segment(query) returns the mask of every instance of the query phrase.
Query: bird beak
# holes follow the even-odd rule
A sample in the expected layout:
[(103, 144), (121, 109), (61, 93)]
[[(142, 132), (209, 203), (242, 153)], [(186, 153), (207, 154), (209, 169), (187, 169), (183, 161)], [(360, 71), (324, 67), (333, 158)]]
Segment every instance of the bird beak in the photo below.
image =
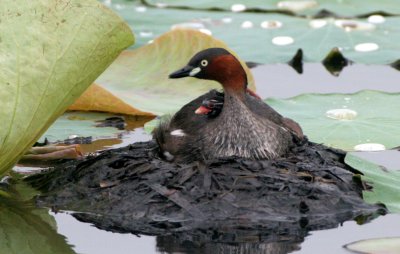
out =
[(206, 115), (210, 113), (211, 111), (212, 110), (208, 108), (202, 105), (203, 106), (201, 106), (195, 110), (195, 114), (202, 115)]
[(198, 67), (194, 67), (187, 65), (181, 69), (174, 72), (169, 75), (169, 78), (173, 79), (178, 78), (186, 77), (190, 76), (194, 76), (202, 70)]

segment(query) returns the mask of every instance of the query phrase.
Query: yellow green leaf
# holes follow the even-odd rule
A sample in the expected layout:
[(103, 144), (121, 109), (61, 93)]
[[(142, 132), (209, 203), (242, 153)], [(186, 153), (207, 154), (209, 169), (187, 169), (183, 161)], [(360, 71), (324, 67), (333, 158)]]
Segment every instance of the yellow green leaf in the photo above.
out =
[(144, 112), (137, 109), (126, 103), (102, 87), (96, 84), (92, 84), (68, 109), (74, 111), (94, 111), (114, 113), (139, 116), (153, 116), (153, 114), (148, 112)]
[(97, 1), (93, 0), (42, 0), (38, 1), (20, 0), (2, 0), (0, 6), (0, 104), (1, 108), (0, 119), (2, 126), (0, 130), (0, 175), (5, 173), (44, 132), (48, 127), (106, 68), (118, 55), (125, 48), (133, 43), (134, 39), (130, 29), (121, 18)]

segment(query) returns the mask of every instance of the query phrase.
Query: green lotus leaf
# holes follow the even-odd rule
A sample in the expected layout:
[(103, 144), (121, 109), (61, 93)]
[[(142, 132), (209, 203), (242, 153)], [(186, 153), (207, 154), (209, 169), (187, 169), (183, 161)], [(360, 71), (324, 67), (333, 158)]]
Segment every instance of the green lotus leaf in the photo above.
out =
[(344, 248), (353, 252), (361, 254), (394, 254), (399, 253), (400, 247), (400, 237), (393, 237), (389, 238), (377, 238), (362, 240), (351, 243), (345, 245)]
[(187, 0), (171, 0), (163, 1), (161, 5), (159, 0), (147, 0), (148, 3), (157, 6), (161, 8), (165, 5), (173, 7), (176, 6), (182, 6), (190, 8), (201, 8), (208, 9), (219, 8), (225, 10), (239, 10), (237, 5), (244, 5), (245, 9), (274, 10), (288, 10), (296, 14), (301, 14), (314, 15), (322, 10), (326, 10), (344, 16), (352, 16), (366, 14), (368, 13), (382, 11), (393, 14), (400, 14), (400, 6), (391, 0), (383, 0), (379, 1), (369, 0), (360, 1), (354, 0), (339, 1), (325, 0), (303, 0), (299, 1), (293, 0), (285, 1), (287, 0), (277, 0), (265, 1), (261, 0), (243, 1), (243, 4), (238, 4), (238, 0), (229, 0), (219, 1), (207, 0), (203, 1)]
[[(282, 114), (299, 122), (308, 138), (312, 141), (343, 149), (350, 151), (358, 144), (371, 143), (377, 143), (382, 144), (387, 148), (391, 148), (400, 145), (400, 116), (397, 112), (400, 107), (400, 93), (391, 94), (382, 92), (365, 90), (354, 94), (305, 94), (289, 99), (284, 100), (280, 99), (269, 99), (265, 101)], [(337, 111), (330, 111), (330, 110), (340, 109)]]
[[(385, 17), (384, 23), (370, 23), (367, 18), (340, 20), (332, 18), (325, 18), (317, 21), (307, 17), (298, 17), (271, 13), (267, 14), (201, 11), (158, 8), (150, 8), (144, 9), (138, 2), (115, 0), (111, 6), (123, 16), (134, 29), (137, 35), (137, 47), (145, 45), (150, 41), (175, 27), (188, 27), (211, 32), (214, 37), (222, 40), (244, 60), (262, 63), (281, 63), (288, 62), (299, 48), (302, 48), (307, 62), (320, 62), (329, 52), (333, 47), (340, 47), (344, 56), (358, 63), (379, 64), (388, 64), (400, 58), (400, 45), (398, 44), (400, 32), (400, 17)], [(367, 0), (368, 4), (363, 1), (347, 1), (340, 4), (335, 1), (318, 1), (318, 8), (325, 8), (324, 5), (333, 6), (344, 15), (348, 15), (347, 10), (360, 12), (385, 9), (385, 10), (400, 13), (400, 5), (389, 0), (377, 1)], [(260, 6), (256, 3), (267, 3), (271, 2), (271, 6), (275, 6), (277, 1), (247, 1), (244, 5), (253, 6)], [(228, 1), (213, 1), (212, 4), (229, 7), (238, 2)], [(188, 1), (200, 5), (206, 5), (212, 1)], [(280, 38), (288, 36), (292, 38), (293, 42)], [(169, 1), (165, 3), (175, 4), (176, 1)]]
[(56, 0), (27, 1), (21, 0), (3, 0), (0, 7), (0, 104), (2, 109), (0, 113), (0, 120), (2, 124), (0, 131), (0, 175), (5, 173), (44, 132), (48, 127), (96, 78), (118, 55), (125, 48), (132, 44), (134, 39), (129, 27), (118, 16), (95, 0)]
[(59, 117), (49, 128), (38, 141), (42, 142), (46, 139), (50, 142), (62, 141), (66, 139), (71, 138), (71, 136), (78, 137), (92, 137), (93, 140), (103, 138), (115, 137), (124, 131), (113, 127), (96, 127), (99, 123), (98, 121), (115, 116), (110, 114), (89, 112), (68, 112)]
[[(391, 212), (400, 212), (400, 168), (391, 168), (387, 167), (378, 161), (374, 161), (370, 158), (372, 154), (357, 152), (353, 152), (346, 155), (345, 162), (352, 167), (360, 170), (363, 174), (362, 179), (372, 186), (372, 190), (364, 191), (363, 196), (366, 201), (370, 203), (384, 203)], [(397, 161), (398, 165), (400, 152), (396, 151), (382, 151), (380, 152), (373, 152), (375, 158), (378, 157), (384, 158), (385, 161)]]
[[(169, 79), (168, 75), (186, 65), (193, 56), (198, 52), (204, 49), (212, 47), (219, 47), (228, 48), (223, 42), (203, 33), (193, 30), (183, 29), (179, 29), (167, 33), (157, 39), (152, 43), (135, 50), (129, 51), (124, 51), (114, 62), (95, 82), (100, 85), (125, 102), (140, 110), (157, 114), (162, 114), (174, 112), (188, 102), (213, 88), (222, 88), (217, 82), (208, 80), (202, 80), (194, 78), (174, 79)], [(249, 88), (254, 89), (254, 84), (252, 74), (242, 61), (242, 64), (247, 72), (247, 76), (249, 81)]]

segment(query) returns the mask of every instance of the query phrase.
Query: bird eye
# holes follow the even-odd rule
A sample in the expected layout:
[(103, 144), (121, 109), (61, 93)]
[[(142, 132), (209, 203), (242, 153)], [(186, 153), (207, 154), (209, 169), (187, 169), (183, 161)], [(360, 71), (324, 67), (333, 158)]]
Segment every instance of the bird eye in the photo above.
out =
[(208, 65), (208, 61), (204, 59), (204, 60), (201, 61), (201, 65), (204, 67), (206, 67)]

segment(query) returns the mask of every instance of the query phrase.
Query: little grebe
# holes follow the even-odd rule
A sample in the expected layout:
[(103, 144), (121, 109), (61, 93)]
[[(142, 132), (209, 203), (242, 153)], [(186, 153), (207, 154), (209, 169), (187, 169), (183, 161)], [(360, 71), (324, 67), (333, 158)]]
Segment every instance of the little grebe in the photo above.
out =
[(159, 145), (163, 155), (169, 160), (182, 161), (187, 161), (218, 158), (234, 156), (252, 159), (272, 159), (284, 155), (293, 141), (293, 136), (303, 138), (301, 127), (294, 121), (282, 116), (247, 89), (247, 75), (239, 61), (224, 48), (209, 48), (196, 54), (185, 67), (171, 74), (169, 78), (195, 77), (201, 79), (215, 80), (223, 86), (224, 94), (213, 90), (184, 105), (169, 121), (162, 122), (153, 133), (154, 137)]

